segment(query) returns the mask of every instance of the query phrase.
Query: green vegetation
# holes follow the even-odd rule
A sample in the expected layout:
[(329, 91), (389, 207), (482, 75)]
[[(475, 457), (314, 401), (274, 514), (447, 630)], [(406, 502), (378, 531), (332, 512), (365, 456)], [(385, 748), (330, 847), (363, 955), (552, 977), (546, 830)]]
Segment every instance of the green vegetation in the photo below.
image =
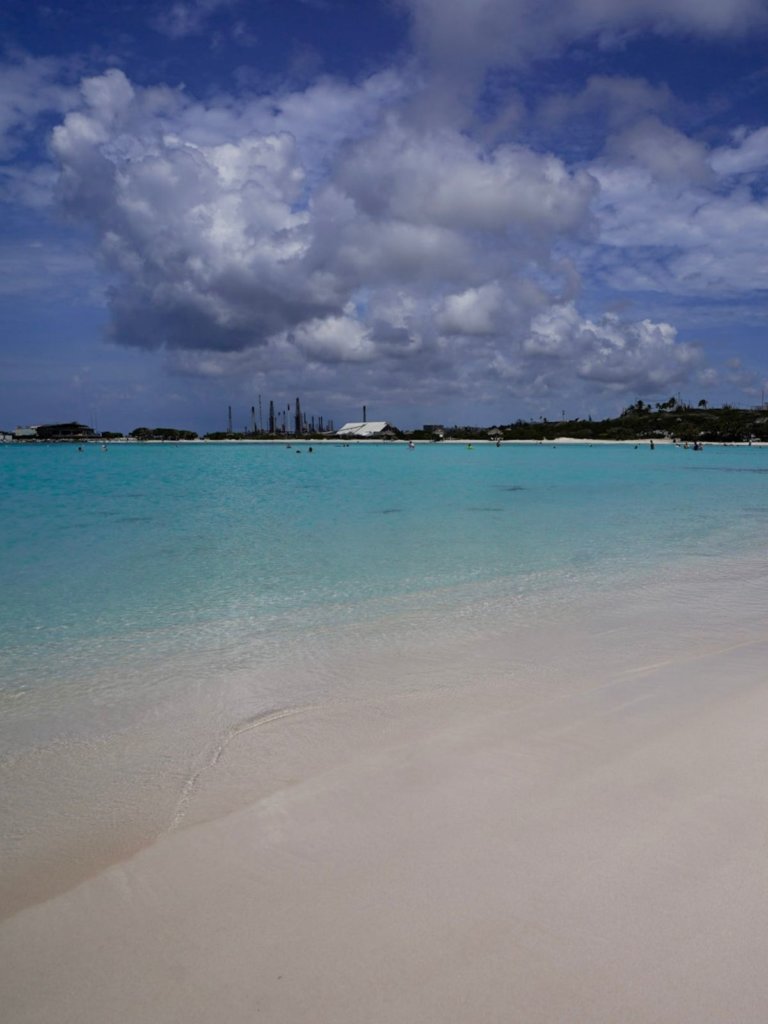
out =
[(130, 432), (129, 436), (138, 440), (145, 441), (155, 440), (168, 441), (193, 440), (198, 439), (198, 434), (193, 431), (173, 428), (161, 427), (151, 428), (143, 427), (139, 427)]
[[(711, 409), (704, 398), (694, 407), (675, 398), (652, 405), (639, 400), (626, 408), (618, 417), (599, 420), (577, 419), (522, 421), (485, 428), (456, 426), (445, 429), (445, 438), (471, 440), (487, 439), (490, 430), (499, 429), (504, 440), (551, 440), (557, 437), (569, 437), (586, 440), (622, 440), (671, 438), (679, 441), (721, 443), (746, 442), (750, 440), (768, 441), (768, 409), (736, 409), (729, 405)], [(431, 433), (422, 430), (413, 432), (410, 436), (417, 439), (432, 439)]]

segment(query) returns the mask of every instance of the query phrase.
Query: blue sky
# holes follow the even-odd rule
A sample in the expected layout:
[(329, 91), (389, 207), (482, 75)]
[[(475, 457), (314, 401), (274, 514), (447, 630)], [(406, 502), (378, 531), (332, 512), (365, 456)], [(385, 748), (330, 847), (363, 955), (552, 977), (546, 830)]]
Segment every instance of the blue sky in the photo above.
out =
[(767, 379), (768, 281), (768, 7), (763, 0), (185, 0), (174, 3), (65, 2), (39, 6), (7, 0), (3, 9), (0, 72), (0, 426), (77, 419), (107, 430), (171, 424), (203, 431), (224, 427), (228, 404), (242, 427), (259, 395), (282, 408), (300, 394), (304, 411), (340, 422), (367, 413), (407, 427), (425, 422), (504, 423), (523, 417), (612, 414), (638, 398), (759, 404)]

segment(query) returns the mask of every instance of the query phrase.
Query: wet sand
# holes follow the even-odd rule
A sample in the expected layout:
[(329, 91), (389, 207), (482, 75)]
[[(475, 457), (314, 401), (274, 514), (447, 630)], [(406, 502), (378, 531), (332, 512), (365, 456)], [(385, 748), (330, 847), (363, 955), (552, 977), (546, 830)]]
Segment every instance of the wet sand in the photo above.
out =
[[(621, 654), (631, 618), (624, 612), (578, 650), (570, 637), (551, 645), (552, 671), (532, 687), (472, 686), (343, 708), (308, 709), (236, 735), (195, 789), (186, 819), (150, 846), (47, 901), (25, 908), (0, 924), (0, 984), (5, 1024), (114, 1024), (264, 1020), (290, 1024), (537, 1022), (763, 1023), (768, 999), (763, 950), (768, 939), (768, 742), (767, 657), (757, 614), (735, 635), (720, 635), (705, 621), (672, 644), (659, 617), (636, 623), (637, 646)], [(258, 798), (241, 806), (256, 744), (268, 742), (285, 769)]]

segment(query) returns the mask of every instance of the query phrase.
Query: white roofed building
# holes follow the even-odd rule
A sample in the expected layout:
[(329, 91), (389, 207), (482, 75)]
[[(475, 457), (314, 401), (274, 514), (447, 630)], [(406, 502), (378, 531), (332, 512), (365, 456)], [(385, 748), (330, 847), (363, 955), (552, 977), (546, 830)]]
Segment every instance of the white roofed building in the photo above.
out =
[(397, 436), (397, 433), (389, 423), (385, 421), (369, 421), (367, 422), (352, 422), (344, 424), (336, 433), (336, 437), (359, 438), (393, 438)]

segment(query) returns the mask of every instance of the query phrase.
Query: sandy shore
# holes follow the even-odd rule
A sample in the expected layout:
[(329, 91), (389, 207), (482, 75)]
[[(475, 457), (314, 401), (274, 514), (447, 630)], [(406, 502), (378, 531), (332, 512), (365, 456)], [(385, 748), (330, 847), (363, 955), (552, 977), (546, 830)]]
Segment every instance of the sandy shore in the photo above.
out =
[[(152, 845), (50, 900), (18, 912), (0, 925), (0, 984), (5, 1024), (114, 1024), (264, 1020), (284, 1024), (575, 1022), (763, 1023), (768, 999), (763, 950), (768, 939), (766, 824), (768, 817), (768, 693), (761, 609), (745, 610), (739, 629), (716, 629), (713, 622), (663, 618), (650, 602), (635, 615), (625, 609), (550, 643), (550, 664), (541, 666), (546, 637), (519, 639), (526, 652), (504, 687), (502, 649), (480, 652), (494, 683), (407, 695), (362, 708), (304, 709), (236, 735), (198, 789), (186, 820)], [(221, 816), (222, 793), (242, 786), (257, 745), (270, 744), (287, 770), (261, 798)], [(525, 658), (539, 656), (536, 686), (525, 685)], [(723, 585), (726, 601), (740, 589), (736, 577)], [(324, 757), (298, 756), (308, 740)], [(752, 594), (765, 586), (753, 578)]]

